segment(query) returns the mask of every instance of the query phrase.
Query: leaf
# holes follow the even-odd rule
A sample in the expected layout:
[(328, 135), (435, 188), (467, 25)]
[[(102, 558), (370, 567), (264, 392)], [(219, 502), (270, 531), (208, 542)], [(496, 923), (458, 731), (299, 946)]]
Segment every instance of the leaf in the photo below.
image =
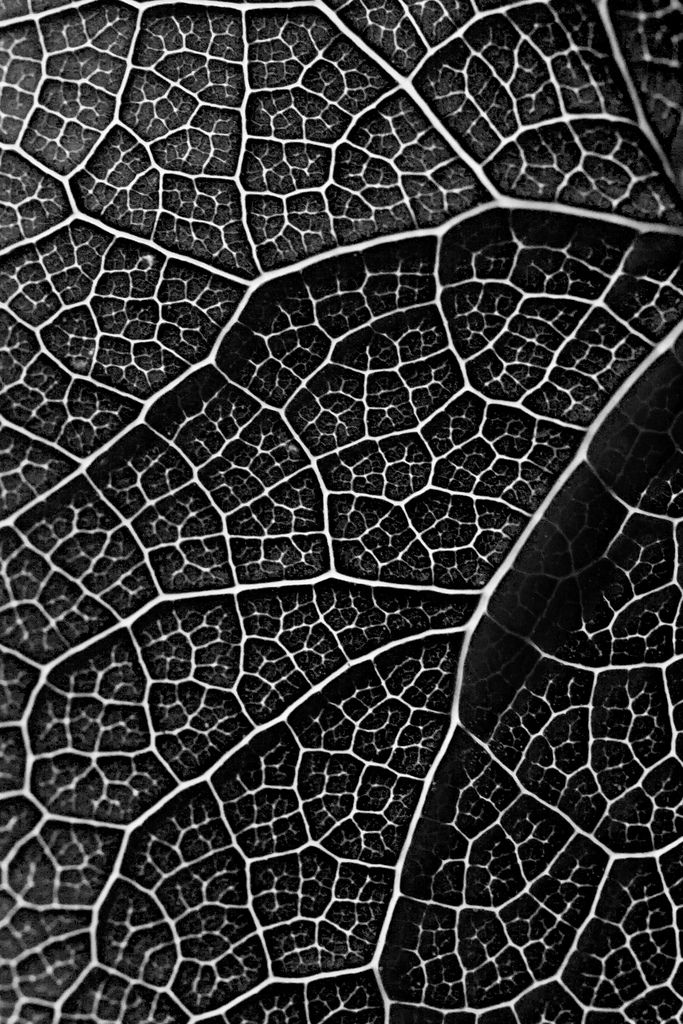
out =
[(677, 20), (682, 13), (679, 3), (665, 4), (655, 0), (628, 6), (617, 3), (611, 5), (607, 16), (611, 18), (627, 70), (637, 96), (652, 127), (652, 131), (671, 161), (671, 171), (676, 174), (680, 190), (681, 156), (681, 116), (683, 93), (680, 79), (681, 57), (681, 38)]
[(683, 301), (676, 6), (432, 0), (180, 4), (6, 0), (1, 13), (0, 195), (1, 461), (0, 708), (0, 853), (3, 857), (1, 1011), (11, 1024), (190, 1024), (376, 1024), (586, 1024), (677, 1020), (683, 996), (676, 957), (675, 908), (679, 907), (681, 768), (677, 730), (680, 325)]
[[(402, 1004), (409, 1020), (411, 1003), (441, 1011), (511, 1004), (517, 1020), (540, 1020), (549, 1012), (580, 1020), (585, 1008), (620, 1011), (631, 1021), (650, 1011), (672, 1020), (680, 1008), (680, 978), (676, 971), (676, 922), (683, 791), (678, 712), (680, 595), (675, 554), (680, 486), (680, 344), (669, 339), (593, 430), (577, 459), (486, 604), (463, 659), (457, 718), (408, 847), (401, 892), (394, 909), (380, 970), (388, 995)], [(428, 943), (436, 928), (444, 936), (437, 945)]]

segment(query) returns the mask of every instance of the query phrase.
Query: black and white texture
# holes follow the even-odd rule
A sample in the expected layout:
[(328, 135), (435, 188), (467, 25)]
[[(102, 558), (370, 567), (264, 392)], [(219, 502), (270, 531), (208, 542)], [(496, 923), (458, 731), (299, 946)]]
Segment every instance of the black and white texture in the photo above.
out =
[(0, 557), (0, 1021), (4, 1024), (680, 1024), (683, 1016), (683, 411), (682, 0), (321, 0), (305, 3), (0, 0)]

